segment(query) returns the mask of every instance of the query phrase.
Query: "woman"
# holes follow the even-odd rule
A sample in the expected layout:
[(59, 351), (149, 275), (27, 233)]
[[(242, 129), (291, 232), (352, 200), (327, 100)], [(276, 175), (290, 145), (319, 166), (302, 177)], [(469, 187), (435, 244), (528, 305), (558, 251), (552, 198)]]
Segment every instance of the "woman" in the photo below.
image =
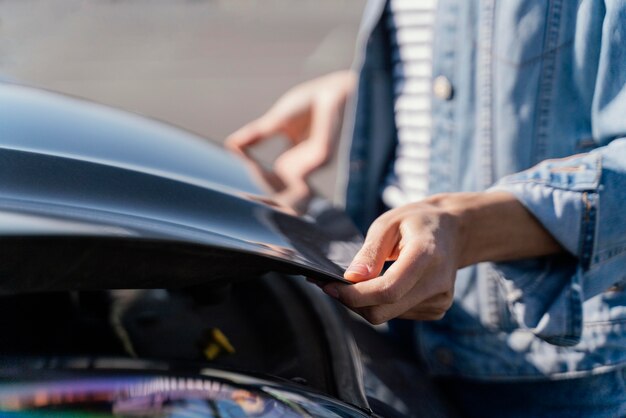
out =
[[(626, 2), (581, 0), (576, 2), (534, 0), (488, 1), (414, 1), (370, 1), (365, 12), (355, 72), (340, 72), (300, 85), (283, 96), (265, 115), (233, 134), (226, 143), (239, 153), (275, 134), (285, 134), (294, 145), (277, 159), (274, 170), (296, 190), (306, 190), (306, 177), (327, 162), (334, 151), (344, 108), (352, 92), (357, 93), (346, 118), (351, 141), (343, 166), (346, 208), (358, 225), (368, 231), (365, 243), (344, 276), (355, 285), (326, 284), (324, 291), (375, 324), (398, 318), (414, 320), (412, 344), (454, 403), (471, 416), (626, 416), (626, 218), (621, 209), (626, 197)], [(395, 262), (382, 272), (387, 260)]]

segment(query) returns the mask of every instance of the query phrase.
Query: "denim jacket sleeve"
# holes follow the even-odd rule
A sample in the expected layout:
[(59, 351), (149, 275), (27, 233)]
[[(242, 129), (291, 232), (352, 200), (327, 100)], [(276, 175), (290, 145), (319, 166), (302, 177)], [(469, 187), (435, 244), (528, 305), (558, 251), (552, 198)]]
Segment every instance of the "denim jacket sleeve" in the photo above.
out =
[[(533, 330), (541, 338), (556, 345), (575, 345), (580, 339), (583, 326), (583, 302), (615, 286), (622, 287), (626, 283), (626, 31), (623, 21), (626, 17), (626, 6), (607, 1), (591, 113), (592, 131), (596, 141), (604, 145), (589, 152), (561, 159), (547, 160), (528, 170), (502, 178), (491, 190), (503, 190), (513, 193), (567, 251), (570, 255), (523, 262), (501, 263), (497, 265), (503, 274), (512, 310), (520, 324)], [(533, 274), (529, 275), (529, 264), (535, 267)]]

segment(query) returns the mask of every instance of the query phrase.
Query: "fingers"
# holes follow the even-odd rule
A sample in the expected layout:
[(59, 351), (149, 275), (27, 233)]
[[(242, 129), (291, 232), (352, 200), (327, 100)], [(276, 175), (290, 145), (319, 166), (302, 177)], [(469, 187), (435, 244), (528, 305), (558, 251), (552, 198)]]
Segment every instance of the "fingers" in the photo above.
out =
[[(328, 293), (332, 292), (336, 294), (339, 300), (350, 308), (354, 308), (399, 303), (420, 281), (431, 261), (430, 256), (420, 245), (413, 245), (405, 248), (396, 261), (382, 276), (356, 283), (352, 286), (344, 286), (337, 284), (330, 284), (323, 289)], [(411, 299), (412, 304), (417, 304), (432, 295), (429, 282)], [(376, 248), (372, 251), (379, 251), (375, 257), (383, 258), (387, 252), (387, 248), (380, 250)], [(336, 289), (330, 289), (333, 285)]]
[(374, 278), (381, 272), (384, 264), (394, 252), (399, 240), (398, 230), (394, 226), (382, 221), (381, 223), (380, 219), (373, 223), (368, 231), (364, 244), (355, 256), (350, 265), (344, 274), (345, 279), (354, 282), (358, 282)]
[(410, 295), (408, 295), (398, 303), (358, 308), (352, 308), (356, 312), (369, 322), (375, 325), (381, 324), (395, 318), (426, 321), (439, 320), (443, 318), (453, 302), (453, 292), (444, 292), (435, 295), (423, 301), (422, 303), (415, 305)]
[(344, 101), (332, 94), (321, 94), (314, 102), (310, 132), (309, 137), (312, 142), (316, 142), (318, 145), (327, 149), (327, 155), (331, 152), (333, 145), (338, 138), (345, 107)]
[(313, 196), (313, 190), (305, 183), (301, 183), (300, 186), (294, 186), (290, 185), (273, 196), (273, 200), (283, 206), (283, 208), (287, 208), (293, 210), (294, 214), (301, 215), (305, 213)]
[(338, 134), (342, 118), (343, 107), (336, 97), (321, 94), (314, 101), (312, 108), (310, 127), (306, 133), (300, 132), (292, 132), (293, 138), (305, 135), (306, 139), (301, 141), (294, 141), (294, 145), (279, 156), (274, 163), (274, 171), (282, 178), (305, 182), (309, 175), (321, 168), (330, 160)]
[[(378, 324), (397, 317), (425, 320), (440, 319), (451, 306), (460, 250), (455, 245), (459, 232), (458, 224), (450, 221), (449, 213), (432, 204), (417, 202), (390, 211), (378, 218), (371, 226), (363, 246), (343, 276), (354, 284), (348, 285), (335, 283), (324, 286), (324, 291), (364, 317), (371, 323)], [(386, 260), (396, 260), (382, 276), (376, 278)]]
[[(450, 308), (453, 302), (453, 291), (445, 291), (425, 300), (418, 305), (414, 306), (402, 313), (394, 317), (413, 320), (438, 320), (442, 319)], [(387, 315), (385, 311), (379, 313), (383, 318)], [(387, 316), (385, 320), (391, 319), (392, 317)]]
[(325, 149), (321, 147), (316, 143), (308, 141), (303, 141), (285, 151), (278, 157), (274, 163), (274, 171), (280, 178), (297, 187), (301, 183), (305, 183), (308, 176), (322, 166), (328, 158), (328, 154)]
[[(452, 304), (455, 269), (446, 267), (444, 258), (433, 241), (425, 238), (413, 239), (403, 245), (396, 261), (382, 276), (358, 282), (351, 286), (336, 284), (329, 284), (324, 287), (324, 291), (358, 313), (373, 324), (379, 324), (397, 317), (418, 320), (440, 320)], [(355, 259), (382, 259), (394, 250), (388, 245), (383, 244), (379, 247), (363, 247), (364, 255), (360, 253)], [(395, 228), (380, 229), (374, 228), (373, 233), (368, 235), (374, 243), (380, 236), (380, 230), (386, 237), (391, 235), (386, 232)], [(398, 239), (393, 237), (389, 242), (393, 242)]]
[(228, 137), (225, 141), (224, 145), (232, 151), (245, 154), (249, 147), (274, 135), (278, 134), (280, 131), (280, 121), (269, 113), (260, 118), (247, 124), (230, 135)]

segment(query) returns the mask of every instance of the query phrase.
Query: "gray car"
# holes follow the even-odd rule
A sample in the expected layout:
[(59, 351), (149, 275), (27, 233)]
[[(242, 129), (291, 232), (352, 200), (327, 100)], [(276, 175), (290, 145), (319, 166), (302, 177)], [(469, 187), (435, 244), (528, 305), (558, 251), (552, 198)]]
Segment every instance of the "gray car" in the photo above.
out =
[(296, 211), (275, 198), (281, 182), (260, 166), (185, 131), (100, 105), (13, 84), (0, 84), (0, 322), (4, 333), (0, 343), (0, 411), (8, 416), (214, 416), (446, 416), (447, 412), (411, 357), (306, 281), (343, 281), (342, 272), (362, 242), (362, 237), (341, 211), (314, 197)]

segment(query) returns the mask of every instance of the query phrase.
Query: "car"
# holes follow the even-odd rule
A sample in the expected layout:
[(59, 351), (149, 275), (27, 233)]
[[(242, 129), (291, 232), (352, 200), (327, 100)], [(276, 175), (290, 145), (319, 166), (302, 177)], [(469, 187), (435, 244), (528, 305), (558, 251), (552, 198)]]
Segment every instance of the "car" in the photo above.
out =
[(120, 110), (18, 84), (0, 83), (0, 322), (3, 330), (0, 342), (0, 409), (2, 416), (216, 416), (311, 416), (334, 417), (396, 416), (448, 416), (449, 411), (412, 356), (303, 279), (344, 282), (343, 271), (362, 243), (362, 236), (343, 212), (317, 196), (299, 205), (285, 205), (279, 197), (285, 185), (258, 164), (184, 130)]

